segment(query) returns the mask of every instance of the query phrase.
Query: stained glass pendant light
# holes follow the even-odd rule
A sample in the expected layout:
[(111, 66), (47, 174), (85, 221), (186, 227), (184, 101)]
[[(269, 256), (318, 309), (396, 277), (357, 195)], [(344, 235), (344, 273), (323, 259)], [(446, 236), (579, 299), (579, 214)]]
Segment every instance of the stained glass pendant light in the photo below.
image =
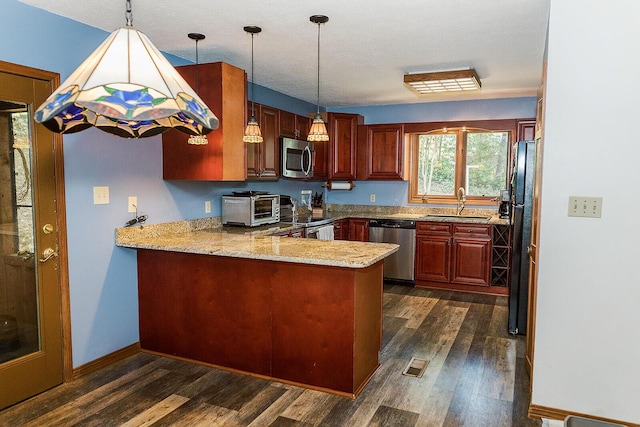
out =
[[(199, 41), (205, 39), (205, 35), (198, 33), (189, 33), (188, 36), (191, 39), (195, 41), (196, 68), (195, 70), (196, 74), (196, 94), (200, 93), (199, 92), (199, 67), (198, 44)], [(188, 144), (195, 145), (204, 145), (208, 144), (208, 141), (206, 135), (199, 134), (201, 135), (191, 135), (188, 140)]]
[(318, 25), (318, 37), (317, 48), (318, 52), (317, 65), (317, 112), (313, 120), (311, 128), (308, 134), (307, 140), (311, 142), (323, 142), (329, 140), (329, 136), (323, 119), (320, 113), (319, 108), (320, 78), (320, 25), (328, 22), (329, 18), (323, 15), (314, 15), (309, 18), (311, 22)]
[(35, 119), (54, 132), (63, 133), (74, 133), (94, 126), (103, 131), (126, 138), (141, 138), (159, 134), (171, 128), (175, 128), (190, 135), (204, 135), (217, 128), (219, 123), (217, 118), (180, 75), (144, 34), (134, 28), (132, 24), (131, 0), (126, 0), (126, 26), (115, 31), (84, 61), (36, 111)]
[(250, 34), (251, 34), (251, 81), (252, 103), (251, 116), (248, 121), (244, 134), (243, 141), (249, 143), (259, 143), (263, 142), (263, 139), (260, 128), (255, 116), (255, 110), (254, 71), (254, 54), (253, 43), (254, 35), (259, 33), (262, 31), (260, 27), (254, 26), (245, 26), (243, 30)]

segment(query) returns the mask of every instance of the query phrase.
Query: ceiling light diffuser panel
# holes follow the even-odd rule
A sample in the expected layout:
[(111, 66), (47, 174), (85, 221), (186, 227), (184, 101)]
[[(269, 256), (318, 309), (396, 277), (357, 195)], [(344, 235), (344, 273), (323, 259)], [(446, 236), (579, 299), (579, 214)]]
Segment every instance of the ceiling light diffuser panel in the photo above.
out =
[(428, 73), (404, 74), (404, 83), (412, 90), (421, 95), (425, 94), (449, 92), (461, 92), (476, 91), (481, 89), (481, 82), (475, 70), (472, 69), (460, 70)]

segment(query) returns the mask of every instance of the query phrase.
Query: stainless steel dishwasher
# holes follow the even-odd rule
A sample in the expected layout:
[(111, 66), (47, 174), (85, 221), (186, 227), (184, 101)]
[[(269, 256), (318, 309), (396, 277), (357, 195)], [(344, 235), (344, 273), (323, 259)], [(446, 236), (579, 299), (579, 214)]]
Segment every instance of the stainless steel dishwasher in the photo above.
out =
[(416, 232), (415, 220), (399, 219), (373, 219), (369, 221), (369, 242), (393, 243), (399, 245), (398, 251), (384, 259), (384, 279), (388, 281), (392, 281), (411, 286), (415, 284), (414, 264), (415, 256)]

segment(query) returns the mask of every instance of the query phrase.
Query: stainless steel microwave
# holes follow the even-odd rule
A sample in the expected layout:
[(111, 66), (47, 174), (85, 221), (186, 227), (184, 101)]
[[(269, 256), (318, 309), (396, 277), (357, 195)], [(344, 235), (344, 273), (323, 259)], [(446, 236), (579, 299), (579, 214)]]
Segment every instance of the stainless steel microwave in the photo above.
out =
[(303, 179), (313, 178), (313, 157), (314, 155), (313, 144), (306, 141), (298, 140), (290, 138), (280, 137), (281, 159), (280, 163), (281, 167), (280, 175), (284, 178)]
[(231, 195), (222, 195), (222, 224), (227, 225), (239, 225), (251, 227), (267, 224), (276, 223), (280, 221), (280, 196), (261, 192), (248, 191), (246, 192), (235, 192)]

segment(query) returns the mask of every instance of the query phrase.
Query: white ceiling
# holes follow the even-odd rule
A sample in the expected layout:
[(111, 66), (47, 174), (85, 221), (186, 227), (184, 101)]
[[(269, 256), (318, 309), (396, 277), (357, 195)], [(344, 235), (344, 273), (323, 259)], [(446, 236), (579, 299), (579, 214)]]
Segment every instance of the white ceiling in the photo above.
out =
[[(179, 0), (132, 0), (133, 25), (148, 36), (160, 50), (195, 62), (195, 42), (187, 38), (187, 33), (198, 32), (206, 35), (206, 39), (198, 43), (199, 63), (224, 61), (250, 71), (251, 38), (242, 27), (256, 24), (264, 30), (254, 38), (255, 83), (315, 104), (317, 87), (317, 25), (309, 21), (310, 15), (327, 15), (330, 21), (320, 27), (320, 105), (328, 107), (416, 103), (422, 102), (534, 96), (540, 83), (550, 0), (328, 0), (318, 1), (296, 0)], [(25, 3), (109, 32), (125, 25), (125, 0), (19, 0)], [(403, 74), (408, 73), (475, 68), (482, 82), (482, 91), (461, 95), (417, 95), (403, 85)]]

